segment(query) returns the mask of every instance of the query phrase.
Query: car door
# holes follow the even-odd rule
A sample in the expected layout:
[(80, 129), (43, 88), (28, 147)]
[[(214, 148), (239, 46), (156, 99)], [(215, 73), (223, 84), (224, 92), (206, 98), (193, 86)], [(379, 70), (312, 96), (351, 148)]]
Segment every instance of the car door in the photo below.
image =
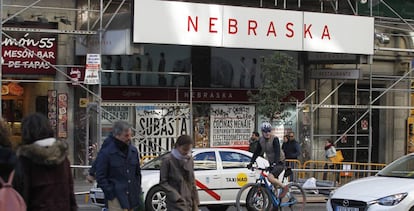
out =
[(199, 152), (193, 156), (194, 162), (194, 169), (196, 180), (196, 184), (200, 200), (200, 203), (205, 204), (212, 204), (216, 203), (221, 200), (221, 195), (219, 189), (221, 185), (221, 178), (219, 174), (217, 160), (217, 156), (214, 150), (204, 151)]
[(221, 188), (222, 201), (233, 202), (235, 200), (237, 193), (242, 186), (250, 182), (255, 182), (255, 173), (246, 168), (247, 165), (250, 161), (251, 157), (239, 152), (222, 150), (219, 150), (219, 154), (221, 163), (220, 168), (221, 166), (221, 174), (222, 180), (221, 178), (222, 190)]

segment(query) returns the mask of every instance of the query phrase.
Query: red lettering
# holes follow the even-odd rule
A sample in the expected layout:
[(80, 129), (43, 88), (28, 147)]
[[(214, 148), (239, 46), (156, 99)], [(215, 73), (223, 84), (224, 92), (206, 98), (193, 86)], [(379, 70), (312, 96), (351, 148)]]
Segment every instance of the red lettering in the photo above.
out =
[(257, 22), (254, 20), (249, 20), (248, 23), (248, 35), (250, 35), (250, 31), (252, 30), (254, 34), (254, 35), (258, 35), (256, 34)]
[(325, 36), (328, 37), (329, 41), (331, 39), (328, 27), (329, 26), (325, 25), (324, 28), (321, 39), (324, 39)]
[(270, 33), (273, 33), (275, 38), (276, 36), (277, 38), (277, 34), (274, 26), (273, 21), (271, 21), (268, 28), (267, 35), (268, 37)]
[(236, 34), (238, 31), (238, 26), (237, 28), (238, 23), (236, 19), (229, 19), (228, 22), (228, 33), (231, 34)]
[(305, 23), (304, 25), (304, 29), (305, 27), (304, 34), (304, 38), (306, 38), (306, 36), (308, 33), (310, 37), (312, 40), (312, 35), (310, 30), (311, 30), (312, 25), (311, 23), (308, 27)]
[(187, 29), (189, 33), (190, 29), (190, 25), (192, 26), (195, 32), (199, 31), (198, 30), (198, 16), (196, 16), (195, 25), (192, 18), (190, 17), (192, 16), (188, 16), (188, 25)]
[(294, 37), (294, 30), (291, 28), (295, 25), (291, 22), (288, 22), (286, 25), (286, 29), (291, 33), (287, 33), (285, 34), (287, 38), (288, 36), (289, 38)]
[(212, 33), (217, 33), (217, 30), (213, 30), (213, 28), (216, 24), (215, 25), (214, 21), (217, 21), (218, 18), (213, 18), (212, 16), (209, 20), (209, 32)]

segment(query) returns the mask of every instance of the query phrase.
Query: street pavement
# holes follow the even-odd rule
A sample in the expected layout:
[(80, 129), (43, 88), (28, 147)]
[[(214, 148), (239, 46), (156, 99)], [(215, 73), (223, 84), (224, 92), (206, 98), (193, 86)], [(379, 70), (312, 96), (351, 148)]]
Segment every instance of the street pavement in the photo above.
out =
[[(79, 209), (79, 211), (101, 211), (101, 208), (100, 208), (96, 206), (91, 203), (88, 197), (90, 195), (86, 194), (90, 191), (89, 190), (93, 185), (85, 180), (79, 179), (78, 179), (74, 181), (74, 187), (76, 195), (76, 198)], [(326, 196), (321, 195), (309, 194), (307, 196), (307, 204), (305, 210), (308, 211), (321, 211), (326, 210), (325, 206)], [(236, 211), (236, 207), (232, 206), (227, 209), (227, 211)], [(200, 207), (200, 211), (210, 211), (205, 207)]]

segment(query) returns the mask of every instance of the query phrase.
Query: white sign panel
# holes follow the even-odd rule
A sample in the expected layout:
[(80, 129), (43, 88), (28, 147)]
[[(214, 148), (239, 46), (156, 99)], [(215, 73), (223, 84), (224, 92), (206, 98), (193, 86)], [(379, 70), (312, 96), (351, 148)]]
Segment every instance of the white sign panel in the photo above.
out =
[(370, 17), (352, 16), (294, 11), (229, 6), (208, 4), (150, 0), (135, 0), (134, 17), (133, 42), (138, 43), (152, 43), (186, 45), (200, 45), (221, 47), (267, 49), (301, 51), (311, 51), (341, 53), (373, 54), (374, 30), (374, 19)]
[(128, 55), (133, 53), (132, 50), (131, 35), (130, 29), (125, 29), (123, 30), (107, 30), (103, 35), (101, 43), (99, 40), (99, 36), (78, 36), (76, 40), (76, 55), (85, 55), (91, 52), (100, 52), (100, 47), (102, 47), (102, 55)]
[(374, 19), (368, 17), (344, 15), (304, 12), (304, 51), (328, 52), (337, 53), (364, 54), (373, 54), (374, 44)]
[(210, 116), (210, 138), (212, 147), (217, 146), (248, 146), (249, 144), (248, 140), (250, 139), (251, 135), (254, 130), (255, 124), (255, 109), (254, 105), (239, 105), (211, 105)]
[(87, 84), (99, 84), (100, 82), (99, 76), (99, 72), (98, 72), (101, 66), (101, 59), (100, 54), (87, 54), (86, 61), (86, 65), (84, 83)]

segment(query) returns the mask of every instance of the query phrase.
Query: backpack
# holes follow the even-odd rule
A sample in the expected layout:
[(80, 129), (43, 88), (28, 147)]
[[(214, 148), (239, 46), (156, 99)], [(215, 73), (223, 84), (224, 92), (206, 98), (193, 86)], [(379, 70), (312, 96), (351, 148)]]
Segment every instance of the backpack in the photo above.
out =
[(12, 187), (12, 183), (14, 176), (14, 170), (10, 173), (9, 178), (7, 183), (5, 183), (3, 179), (0, 177), (0, 183), (2, 187), (0, 189), (0, 211), (26, 211), (26, 204), (24, 200), (20, 194)]

